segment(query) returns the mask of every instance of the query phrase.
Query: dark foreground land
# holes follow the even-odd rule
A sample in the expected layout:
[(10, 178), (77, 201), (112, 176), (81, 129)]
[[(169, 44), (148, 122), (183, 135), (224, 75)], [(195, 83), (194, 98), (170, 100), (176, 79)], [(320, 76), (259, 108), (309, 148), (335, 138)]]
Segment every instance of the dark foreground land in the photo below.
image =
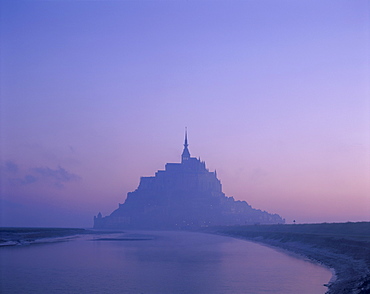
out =
[(207, 229), (208, 232), (246, 239), (285, 249), (307, 257), (326, 266), (335, 270), (336, 279), (328, 284), (328, 289), (327, 294), (361, 294), (370, 293), (370, 222), (362, 222), (352, 223), (347, 223), (298, 224), (290, 225), (265, 225), (243, 226), (215, 227)]

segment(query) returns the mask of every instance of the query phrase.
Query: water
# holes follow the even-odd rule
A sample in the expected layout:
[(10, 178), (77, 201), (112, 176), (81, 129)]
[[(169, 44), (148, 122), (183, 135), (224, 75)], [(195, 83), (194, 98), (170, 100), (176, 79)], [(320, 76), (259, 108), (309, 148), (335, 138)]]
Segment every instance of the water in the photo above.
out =
[(220, 236), (188, 232), (132, 232), (106, 235), (91, 235), (75, 236), (71, 241), (48, 244), (36, 244), (25, 246), (0, 247), (0, 293), (162, 293), (242, 293), (259, 294), (264, 293), (305, 294), (325, 293), (326, 288), (322, 285), (330, 280), (331, 274), (329, 270), (304, 260), (298, 259), (267, 247), (241, 240)]

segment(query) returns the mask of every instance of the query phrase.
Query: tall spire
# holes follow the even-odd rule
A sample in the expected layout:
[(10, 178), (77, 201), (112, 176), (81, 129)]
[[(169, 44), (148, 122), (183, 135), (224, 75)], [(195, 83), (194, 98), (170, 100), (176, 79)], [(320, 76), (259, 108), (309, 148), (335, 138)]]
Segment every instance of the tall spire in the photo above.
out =
[(190, 157), (190, 153), (188, 149), (187, 131), (187, 128), (185, 128), (185, 134), (184, 149), (182, 155), (182, 164), (185, 160), (186, 162)]
[(188, 147), (187, 134), (187, 127), (185, 127), (185, 138), (184, 147), (187, 148)]

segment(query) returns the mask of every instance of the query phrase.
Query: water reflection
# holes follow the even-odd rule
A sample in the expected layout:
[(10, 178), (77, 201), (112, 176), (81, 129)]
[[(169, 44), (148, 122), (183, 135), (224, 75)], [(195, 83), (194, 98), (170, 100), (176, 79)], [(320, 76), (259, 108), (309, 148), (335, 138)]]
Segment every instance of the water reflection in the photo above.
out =
[(75, 241), (43, 245), (35, 245), (23, 247), (0, 248), (2, 293), (115, 293), (285, 293), (325, 293), (326, 288), (321, 285), (328, 282), (331, 276), (329, 271), (316, 265), (291, 257), (266, 247), (240, 240), (219, 236), (187, 232), (131, 232), (108, 235), (85, 236)]

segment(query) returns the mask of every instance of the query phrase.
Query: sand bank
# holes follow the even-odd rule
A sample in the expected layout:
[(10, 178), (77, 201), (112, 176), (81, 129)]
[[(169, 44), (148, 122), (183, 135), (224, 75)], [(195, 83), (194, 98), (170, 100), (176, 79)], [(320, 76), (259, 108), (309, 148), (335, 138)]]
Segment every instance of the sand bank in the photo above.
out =
[(208, 232), (246, 239), (257, 242), (284, 249), (306, 257), (329, 268), (334, 269), (336, 277), (327, 283), (328, 289), (327, 294), (366, 294), (370, 293), (370, 222), (360, 222), (358, 223), (337, 223), (282, 225), (264, 225), (220, 227), (207, 229)]

